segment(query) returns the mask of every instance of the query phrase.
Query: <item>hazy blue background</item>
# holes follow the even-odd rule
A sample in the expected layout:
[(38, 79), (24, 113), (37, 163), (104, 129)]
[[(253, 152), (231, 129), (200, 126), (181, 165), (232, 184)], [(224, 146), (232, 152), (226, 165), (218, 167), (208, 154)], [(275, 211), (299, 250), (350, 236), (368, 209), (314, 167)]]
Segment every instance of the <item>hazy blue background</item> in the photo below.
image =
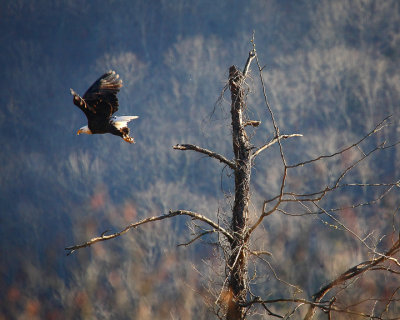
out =
[[(271, 104), (283, 133), (303, 133), (304, 138), (285, 143), (288, 161), (292, 163), (334, 151), (359, 139), (387, 115), (392, 114), (392, 125), (364, 146), (366, 151), (385, 138), (391, 143), (399, 140), (400, 5), (398, 1), (180, 1), (39, 1), (2, 1), (0, 5), (0, 146), (0, 297), (0, 319), (206, 319), (211, 316), (201, 296), (210, 297), (211, 280), (220, 281), (208, 265), (218, 266), (218, 252), (204, 243), (185, 248), (175, 246), (190, 239), (185, 219), (177, 219), (134, 230), (120, 238), (65, 256), (64, 247), (81, 242), (106, 230), (117, 231), (128, 223), (173, 209), (196, 210), (208, 216), (229, 213), (231, 178), (219, 163), (192, 153), (172, 150), (176, 143), (191, 143), (215, 150), (231, 158), (229, 107), (229, 93), (221, 103), (216, 103), (226, 83), (229, 65), (243, 67), (251, 46), (250, 40), (254, 29), (258, 55), (265, 67), (263, 71)], [(351, 237), (328, 226), (315, 217), (293, 218), (278, 214), (270, 217), (256, 245), (275, 254), (275, 266), (285, 280), (303, 286), (306, 295), (314, 292), (325, 280), (368, 257)], [(112, 135), (76, 136), (77, 129), (86, 124), (84, 114), (71, 103), (70, 87), (82, 95), (95, 79), (110, 69), (116, 70), (125, 83), (121, 91), (119, 115), (140, 115), (131, 127), (137, 144), (131, 145)], [(362, 235), (377, 229), (376, 238), (393, 231), (392, 222), (397, 226), (394, 210), (399, 204), (394, 195), (370, 211), (349, 210), (341, 218)], [(262, 201), (278, 191), (281, 171), (277, 149), (257, 159), (252, 192), (252, 216), (259, 214)], [(357, 156), (350, 153), (347, 159), (322, 164), (295, 174), (287, 185), (303, 192), (323, 188), (337, 178), (336, 173)], [(398, 177), (399, 148), (384, 152), (356, 170), (351, 182), (388, 182)], [(263, 122), (252, 142), (257, 146), (271, 138), (274, 133), (264, 105), (258, 77), (253, 64), (248, 104), (250, 117)], [(331, 208), (375, 197), (375, 193), (348, 191), (326, 202)], [(259, 293), (282, 295), (287, 288), (271, 286), (271, 270), (260, 270)]]

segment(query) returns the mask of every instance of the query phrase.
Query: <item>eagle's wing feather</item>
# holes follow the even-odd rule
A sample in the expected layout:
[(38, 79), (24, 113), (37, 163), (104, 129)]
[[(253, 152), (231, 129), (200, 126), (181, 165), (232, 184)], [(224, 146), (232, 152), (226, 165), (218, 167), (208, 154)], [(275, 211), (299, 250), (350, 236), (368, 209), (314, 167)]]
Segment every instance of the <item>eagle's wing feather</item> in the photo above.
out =
[(71, 95), (73, 95), (73, 103), (83, 111), (88, 118), (89, 120), (89, 117), (92, 112), (93, 111), (89, 110), (88, 106), (84, 100), (71, 88), (70, 91)]
[[(122, 80), (119, 79), (119, 75), (114, 72), (116, 71), (109, 71), (103, 75), (97, 80), (93, 83), (83, 96), (83, 100), (85, 101), (90, 113), (92, 113), (95, 118), (102, 117), (107, 119), (114, 113), (118, 110), (119, 103), (118, 102), (117, 94), (122, 86)], [(91, 115), (84, 111), (88, 117)]]

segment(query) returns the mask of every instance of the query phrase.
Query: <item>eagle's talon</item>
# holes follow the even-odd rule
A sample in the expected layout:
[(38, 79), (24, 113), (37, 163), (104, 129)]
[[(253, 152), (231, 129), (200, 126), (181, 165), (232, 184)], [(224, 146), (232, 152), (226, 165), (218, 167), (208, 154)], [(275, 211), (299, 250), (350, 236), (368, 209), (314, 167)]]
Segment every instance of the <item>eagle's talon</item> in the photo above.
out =
[(133, 144), (135, 143), (134, 139), (131, 137), (124, 137), (123, 139), (127, 142)]

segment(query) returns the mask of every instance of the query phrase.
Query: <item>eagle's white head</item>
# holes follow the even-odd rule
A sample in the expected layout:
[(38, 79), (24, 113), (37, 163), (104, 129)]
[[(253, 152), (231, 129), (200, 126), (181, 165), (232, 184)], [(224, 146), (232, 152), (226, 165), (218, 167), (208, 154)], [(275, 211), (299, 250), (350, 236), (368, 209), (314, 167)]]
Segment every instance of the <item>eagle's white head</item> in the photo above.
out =
[(83, 126), (85, 127), (81, 127), (77, 132), (77, 135), (82, 134), (80, 133), (85, 134), (92, 134), (91, 130), (87, 127), (89, 126)]

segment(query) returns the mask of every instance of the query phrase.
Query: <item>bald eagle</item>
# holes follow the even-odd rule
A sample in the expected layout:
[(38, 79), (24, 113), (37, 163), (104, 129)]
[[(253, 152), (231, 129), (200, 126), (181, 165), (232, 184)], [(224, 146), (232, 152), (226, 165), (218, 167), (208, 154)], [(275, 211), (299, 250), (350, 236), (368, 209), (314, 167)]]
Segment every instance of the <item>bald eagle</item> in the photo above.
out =
[(130, 131), (127, 124), (130, 121), (139, 117), (137, 116), (112, 116), (118, 110), (119, 102), (118, 104), (117, 94), (122, 86), (122, 80), (119, 79), (119, 75), (114, 72), (116, 71), (109, 71), (96, 80), (83, 96), (83, 98), (78, 95), (73, 89), (70, 89), (71, 93), (73, 96), (73, 103), (85, 113), (89, 124), (80, 128), (77, 133), (78, 135), (82, 133), (89, 134), (99, 134), (110, 133), (122, 137), (127, 143), (134, 143), (134, 138), (128, 135)]

